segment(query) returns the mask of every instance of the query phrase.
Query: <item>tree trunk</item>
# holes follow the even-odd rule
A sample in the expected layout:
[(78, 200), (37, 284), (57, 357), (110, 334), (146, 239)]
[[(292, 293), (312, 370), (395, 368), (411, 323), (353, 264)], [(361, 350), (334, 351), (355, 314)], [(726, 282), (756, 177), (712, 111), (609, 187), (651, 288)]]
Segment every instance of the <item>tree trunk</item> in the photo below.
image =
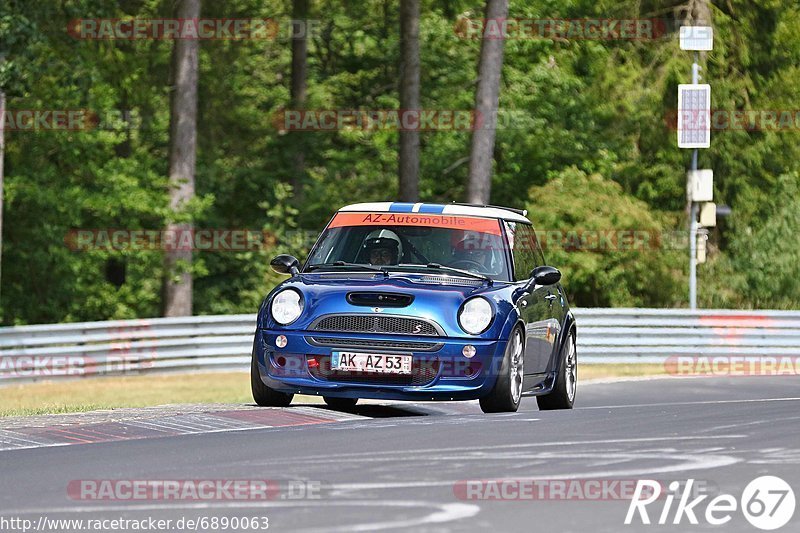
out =
[[(303, 33), (292, 37), (291, 85), (290, 90), (291, 108), (297, 110), (304, 109), (306, 105), (307, 93), (307, 60), (308, 28), (307, 23), (309, 7), (309, 0), (293, 0), (292, 20), (303, 24)], [(295, 151), (293, 155), (292, 183), (295, 204), (299, 207), (303, 203), (305, 179), (305, 145), (302, 141), (304, 132), (289, 132), (290, 135), (301, 141), (291, 143)]]
[[(420, 110), (420, 55), (419, 34), (420, 0), (400, 0), (401, 65), (400, 70), (400, 107), (403, 112)], [(419, 198), (419, 187), (420, 141), (419, 130), (400, 130), (399, 137), (399, 196), (401, 201), (416, 202)]]
[[(476, 115), (476, 128), (473, 132), (471, 145), (467, 199), (469, 203), (485, 204), (489, 203), (491, 190), (492, 166), (501, 74), (504, 50), (504, 38), (487, 38), (483, 37), (478, 72), (479, 77), (476, 93), (475, 111)], [(507, 18), (508, 10), (508, 0), (487, 0), (485, 15), (487, 26)]]
[(710, 4), (710, 0), (693, 0), (682, 6), (685, 11), (683, 25), (712, 25)]
[[(171, 97), (170, 144), (169, 158), (170, 208), (178, 221), (188, 202), (194, 197), (195, 185), (197, 122), (198, 62), (199, 41), (195, 39), (177, 39), (174, 44), (173, 55), (173, 71), (174, 85)], [(192, 249), (175, 249), (165, 251), (164, 317), (192, 315)], [(199, 19), (201, 0), (178, 0), (177, 17), (183, 19)], [(166, 231), (179, 236), (193, 230), (193, 222), (170, 222)]]

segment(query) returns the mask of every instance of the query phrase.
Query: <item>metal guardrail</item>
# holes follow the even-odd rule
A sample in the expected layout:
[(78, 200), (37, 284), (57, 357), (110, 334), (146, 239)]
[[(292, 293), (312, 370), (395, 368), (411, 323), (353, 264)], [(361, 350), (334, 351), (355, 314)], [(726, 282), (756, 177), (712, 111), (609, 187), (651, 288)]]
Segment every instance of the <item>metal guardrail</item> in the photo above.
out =
[(0, 383), (99, 375), (149, 373), (185, 371), (248, 369), (256, 318), (255, 314), (143, 319), (8, 327), (0, 328)]
[(684, 356), (747, 356), (752, 357), (800, 355), (800, 311), (769, 311), (646, 309), (632, 308), (590, 309), (575, 309), (578, 330), (578, 352), (580, 360), (586, 362), (641, 362), (662, 363), (671, 357)]
[[(0, 383), (111, 374), (157, 373), (161, 372), (248, 369), (255, 325), (255, 314), (165, 318), (7, 327), (0, 328)], [(671, 357), (684, 355), (701, 356), (728, 355), (762, 356), (767, 355), (800, 355), (800, 311), (758, 311), (651, 309), (585, 309), (574, 309), (578, 325), (578, 352), (581, 361), (597, 363), (653, 362), (662, 363)]]

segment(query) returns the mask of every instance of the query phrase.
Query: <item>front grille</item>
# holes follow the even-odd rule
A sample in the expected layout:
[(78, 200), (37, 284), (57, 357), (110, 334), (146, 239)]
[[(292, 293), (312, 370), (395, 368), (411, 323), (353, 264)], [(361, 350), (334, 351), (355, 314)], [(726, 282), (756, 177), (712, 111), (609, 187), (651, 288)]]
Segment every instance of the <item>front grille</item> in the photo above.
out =
[(351, 347), (358, 348), (393, 349), (411, 351), (435, 351), (441, 349), (443, 343), (426, 342), (375, 340), (346, 338), (313, 336), (315, 337), (306, 337), (306, 340), (315, 345), (319, 346), (340, 347), (347, 348)]
[(439, 334), (436, 327), (431, 323), (422, 319), (375, 314), (377, 315), (332, 315), (320, 318), (311, 329), (322, 331), (364, 333), (378, 333), (435, 336)]
[(402, 375), (378, 373), (341, 371), (331, 369), (330, 355), (307, 355), (309, 371), (313, 377), (320, 380), (353, 383), (407, 386), (423, 386), (432, 382), (439, 373), (439, 360), (421, 361), (415, 358), (412, 362), (411, 374)]

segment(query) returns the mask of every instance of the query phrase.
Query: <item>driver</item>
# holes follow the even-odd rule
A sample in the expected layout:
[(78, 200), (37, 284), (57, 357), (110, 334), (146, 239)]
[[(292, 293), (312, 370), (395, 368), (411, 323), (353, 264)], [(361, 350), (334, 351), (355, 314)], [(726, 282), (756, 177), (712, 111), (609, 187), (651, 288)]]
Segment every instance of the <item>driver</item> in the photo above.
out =
[(482, 267), (482, 272), (491, 272), (493, 256), (491, 249), (487, 248), (481, 241), (480, 237), (471, 235), (466, 237), (457, 243), (453, 251), (453, 264), (463, 261), (474, 263)]
[(379, 266), (394, 265), (398, 264), (399, 252), (399, 239), (388, 237), (374, 237), (366, 239), (363, 246), (367, 253), (366, 255), (370, 264)]

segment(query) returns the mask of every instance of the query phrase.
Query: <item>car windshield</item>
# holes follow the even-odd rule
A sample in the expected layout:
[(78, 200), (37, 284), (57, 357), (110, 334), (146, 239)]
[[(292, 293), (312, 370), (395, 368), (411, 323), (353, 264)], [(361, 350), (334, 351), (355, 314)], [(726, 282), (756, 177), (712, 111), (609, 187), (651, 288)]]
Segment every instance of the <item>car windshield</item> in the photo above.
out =
[(508, 262), (499, 220), (474, 217), (456, 216), (377, 213), (372, 214), (356, 213), (338, 213), (322, 235), (306, 262), (306, 270), (364, 265), (383, 268), (388, 271), (429, 269), (444, 274), (459, 274), (437, 266), (462, 270), (488, 277), (494, 280), (510, 280)]

